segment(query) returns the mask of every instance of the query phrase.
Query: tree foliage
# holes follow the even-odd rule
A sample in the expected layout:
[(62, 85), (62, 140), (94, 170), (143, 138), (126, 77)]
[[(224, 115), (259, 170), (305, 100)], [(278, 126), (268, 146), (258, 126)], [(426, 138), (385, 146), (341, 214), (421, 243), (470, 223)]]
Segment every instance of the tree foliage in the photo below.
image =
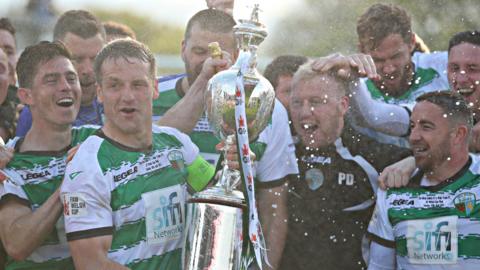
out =
[[(325, 55), (334, 52), (351, 53), (357, 51), (356, 21), (361, 14), (371, 5), (380, 1), (368, 0), (302, 0), (304, 3), (291, 8), (291, 13), (284, 17), (282, 21), (274, 28), (271, 34), (268, 51), (273, 55), (292, 53), (314, 56)], [(408, 11), (412, 18), (414, 31), (422, 38), (432, 51), (437, 50), (446, 50), (448, 46), (448, 40), (454, 34), (460, 31), (477, 29), (480, 24), (480, 16), (478, 16), (479, 0), (424, 0), (420, 1), (408, 0), (389, 0), (381, 2), (398, 4)]]

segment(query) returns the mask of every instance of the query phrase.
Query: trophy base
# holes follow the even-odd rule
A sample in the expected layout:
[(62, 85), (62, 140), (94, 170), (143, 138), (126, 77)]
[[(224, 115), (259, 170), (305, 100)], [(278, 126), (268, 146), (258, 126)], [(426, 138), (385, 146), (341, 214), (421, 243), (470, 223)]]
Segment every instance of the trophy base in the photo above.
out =
[(224, 189), (220, 187), (212, 187), (202, 192), (195, 194), (188, 202), (185, 242), (182, 257), (185, 270), (237, 270), (241, 269), (242, 257), (243, 235), (243, 213), (246, 207), (242, 192), (236, 191), (229, 193), (225, 193)]

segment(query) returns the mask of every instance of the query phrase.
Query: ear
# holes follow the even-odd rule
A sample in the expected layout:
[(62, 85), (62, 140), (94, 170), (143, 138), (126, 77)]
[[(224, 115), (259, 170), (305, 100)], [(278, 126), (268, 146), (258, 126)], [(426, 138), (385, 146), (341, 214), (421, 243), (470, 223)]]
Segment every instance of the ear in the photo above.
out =
[(416, 46), (416, 34), (412, 32), (410, 39), (410, 41), (408, 45), (409, 45), (409, 49), (410, 53), (414, 53), (413, 52)]
[(101, 87), (99, 83), (97, 83), (96, 86), (97, 98), (100, 103), (103, 103), (103, 92)]
[(343, 116), (344, 115), (345, 115), (349, 107), (349, 97), (347, 96), (342, 96), (340, 100), (339, 107), (340, 105), (340, 110)]
[(17, 93), (18, 98), (20, 99), (21, 103), (28, 105), (32, 105), (34, 103), (33, 100), (32, 94), (31, 92), (32, 90), (28, 88), (18, 88)]
[(466, 142), (468, 145), (468, 128), (464, 125), (459, 125), (453, 133), (453, 143), (456, 145), (462, 145), (463, 142)]
[(184, 63), (186, 63), (186, 58), (184, 54), (185, 54), (186, 48), (186, 41), (184, 40), (182, 40), (181, 45), (181, 57)]
[(153, 98), (154, 100), (158, 98), (159, 96), (159, 92), (158, 81), (156, 78), (154, 81), (154, 85)]

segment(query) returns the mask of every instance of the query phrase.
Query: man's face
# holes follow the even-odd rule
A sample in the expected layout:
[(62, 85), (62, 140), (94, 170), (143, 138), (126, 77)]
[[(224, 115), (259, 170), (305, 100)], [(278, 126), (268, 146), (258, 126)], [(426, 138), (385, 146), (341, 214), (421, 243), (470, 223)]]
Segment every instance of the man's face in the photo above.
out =
[(448, 59), (448, 79), (451, 86), (451, 89), (458, 92), (464, 96), (467, 102), (472, 107), (477, 119), (480, 115), (477, 115), (480, 110), (480, 47), (469, 43), (462, 43), (451, 48)]
[(288, 109), (289, 105), (289, 100), (291, 85), (292, 76), (290, 75), (280, 75), (277, 80), (277, 86), (275, 90), (275, 92), (276, 96), (283, 105)]
[(5, 100), (8, 92), (9, 78), (9, 65), (8, 61), (7, 56), (3, 50), (0, 50), (0, 104), (2, 104)]
[(40, 121), (48, 123), (52, 126), (70, 126), (76, 118), (80, 107), (81, 93), (80, 85), (76, 71), (72, 63), (66, 58), (60, 56), (39, 65), (37, 68), (37, 72), (33, 80), (32, 87), (29, 92), (31, 96), (29, 103), (32, 113), (33, 121)]
[(110, 134), (116, 138), (123, 138), (144, 131), (151, 130), (152, 106), (152, 100), (158, 96), (158, 91), (154, 88), (153, 79), (150, 74), (149, 68), (149, 64), (136, 58), (120, 58), (116, 59), (108, 57), (102, 65), (101, 69), (102, 81), (98, 91), (98, 99), (103, 102), (106, 119), (103, 127), (108, 130)]
[(233, 32), (225, 33), (216, 33), (201, 29), (198, 24), (194, 24), (190, 32), (190, 37), (182, 42), (182, 58), (185, 64), (188, 81), (191, 86), (200, 73), (204, 62), (210, 55), (208, 44), (215, 41), (218, 42), (222, 50), (228, 52), (233, 58), (236, 49), (234, 39)]
[(10, 67), (10, 84), (14, 85), (16, 81), (15, 72), (16, 64), (17, 60), (16, 51), (16, 45), (14, 36), (9, 32), (6, 30), (0, 29), (0, 49), (4, 49), (3, 50), (6, 54), (8, 58), (8, 62)]
[(410, 122), (411, 128), (411, 133), (409, 138), (410, 142), (410, 146), (414, 155), (417, 167), (421, 169), (425, 172), (431, 172), (442, 165), (449, 159), (452, 145), (452, 132), (449, 121), (440, 107), (427, 101), (421, 101), (415, 105), (412, 113)]
[(93, 69), (93, 65), (96, 55), (102, 48), (104, 44), (104, 41), (100, 34), (90, 38), (84, 39), (72, 33), (67, 33), (62, 41), (72, 54), (73, 59), (73, 63), (79, 75), (80, 83), (82, 91), (82, 105), (90, 105), (93, 101), (96, 95), (96, 86), (95, 75)]
[(375, 63), (377, 72), (381, 77), (380, 81), (375, 82), (376, 86), (384, 93), (387, 93), (394, 96), (399, 96), (408, 90), (413, 76), (413, 69), (411, 59), (411, 53), (414, 47), (414, 38), (410, 43), (406, 43), (403, 39), (400, 34), (390, 34), (380, 42), (378, 46), (372, 50), (363, 46), (363, 53), (371, 55)]
[(331, 145), (340, 135), (343, 127), (344, 117), (348, 107), (348, 98), (336, 92), (342, 86), (329, 76), (320, 75), (312, 79), (298, 82), (291, 93), (289, 106), (292, 123), (304, 146), (312, 147), (316, 148)]

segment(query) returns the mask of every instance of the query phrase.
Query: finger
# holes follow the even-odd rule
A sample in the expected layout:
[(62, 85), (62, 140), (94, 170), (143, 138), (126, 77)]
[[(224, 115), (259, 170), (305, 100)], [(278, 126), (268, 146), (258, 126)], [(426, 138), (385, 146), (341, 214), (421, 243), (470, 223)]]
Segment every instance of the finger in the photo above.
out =
[(217, 152), (220, 152), (224, 150), (225, 143), (226, 142), (222, 141), (216, 145), (215, 148)]
[(408, 185), (410, 177), (406, 175), (402, 175), (401, 180), (401, 186), (404, 187)]
[(393, 187), (398, 188), (402, 187), (402, 181), (401, 176), (398, 171), (394, 173), (395, 182), (395, 186)]
[(364, 76), (366, 75), (365, 66), (360, 56), (358, 55), (352, 55), (352, 59), (357, 65), (356, 67), (357, 71), (360, 76)]
[(373, 59), (370, 55), (367, 55), (367, 58), (366, 58), (369, 64), (370, 68), (372, 71), (371, 77), (370, 75), (369, 77), (370, 79), (377, 80), (381, 79), (381, 77), (377, 72), (375, 63)]
[(321, 72), (325, 72), (330, 70), (333, 68), (347, 68), (349, 63), (348, 64), (348, 59), (347, 59), (342, 55), (337, 55), (328, 60), (325, 64), (320, 70)]
[(386, 173), (382, 172), (379, 176), (378, 181), (378, 185), (382, 190), (386, 190), (387, 188), (385, 183)]

